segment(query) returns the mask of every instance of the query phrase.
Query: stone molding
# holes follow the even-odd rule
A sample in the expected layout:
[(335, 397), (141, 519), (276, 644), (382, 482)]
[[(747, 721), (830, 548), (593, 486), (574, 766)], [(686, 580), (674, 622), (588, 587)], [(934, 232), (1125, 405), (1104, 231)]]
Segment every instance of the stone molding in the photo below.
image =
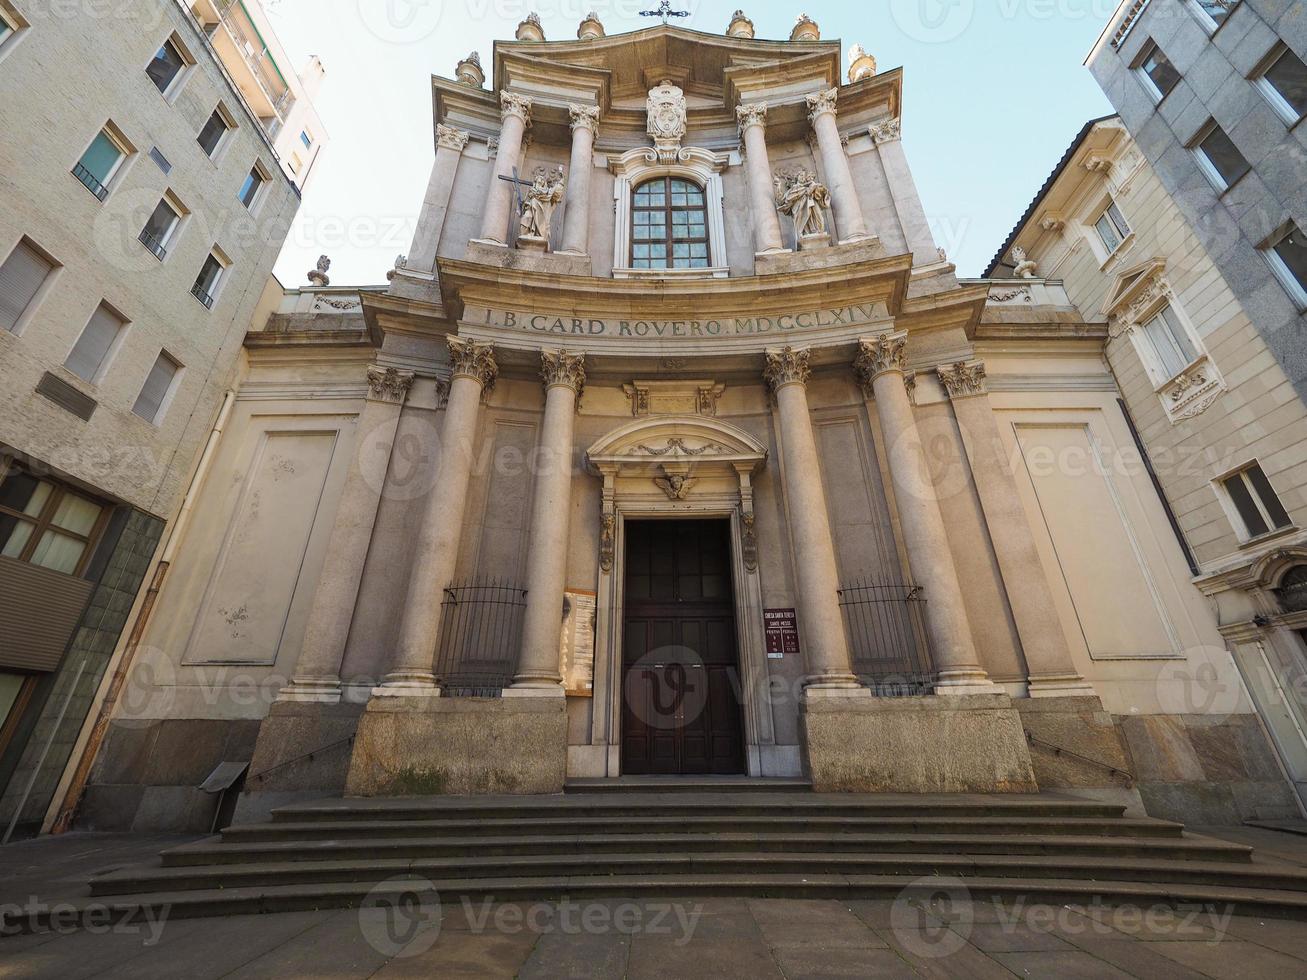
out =
[(540, 351), (541, 361), (541, 377), (546, 390), (558, 386), (568, 387), (573, 390), (579, 399), (583, 392), (586, 378), (585, 371), (585, 354), (571, 354), (562, 348), (554, 351), (544, 350)]
[(787, 347), (776, 349), (770, 349), (764, 352), (765, 359), (764, 378), (775, 393), (789, 384), (806, 385), (811, 376), (810, 359), (810, 349)]
[(454, 337), (448, 337), (447, 341), (452, 367), (451, 378), (468, 377), (477, 382), (485, 393), (489, 392), (493, 387), (498, 375), (498, 366), (495, 358), (493, 345), (467, 341)]
[(865, 392), (869, 393), (876, 378), (884, 374), (893, 372), (904, 373), (907, 332), (897, 332), (859, 340), (858, 353), (854, 362), (854, 371)]
[(414, 371), (401, 371), (393, 367), (383, 367), (372, 365), (367, 368), (368, 400), (398, 404), (402, 404), (410, 391), (415, 378)]
[(806, 100), (809, 122), (815, 124), (818, 118), (824, 114), (829, 114), (834, 118), (837, 114), (838, 89), (831, 88), (825, 91), (807, 95)]
[(461, 153), (469, 142), (470, 134), (454, 127), (439, 123), (436, 128), (438, 148), (451, 149)]
[(877, 146), (887, 143), (901, 140), (901, 117), (894, 117), (870, 124), (868, 128), (869, 133)]
[(587, 129), (593, 134), (597, 134), (600, 115), (600, 108), (596, 105), (585, 105), (571, 102), (568, 106), (572, 130)]
[(736, 106), (736, 114), (741, 134), (751, 126), (759, 126), (765, 128), (768, 105), (765, 101)]
[(533, 103), (531, 98), (511, 92), (505, 91), (500, 94), (501, 108), (501, 121), (505, 121), (513, 115), (522, 120), (528, 128), (531, 124), (531, 112)]
[(987, 393), (986, 372), (983, 362), (976, 361), (959, 361), (949, 365), (936, 366), (935, 372), (951, 400)]

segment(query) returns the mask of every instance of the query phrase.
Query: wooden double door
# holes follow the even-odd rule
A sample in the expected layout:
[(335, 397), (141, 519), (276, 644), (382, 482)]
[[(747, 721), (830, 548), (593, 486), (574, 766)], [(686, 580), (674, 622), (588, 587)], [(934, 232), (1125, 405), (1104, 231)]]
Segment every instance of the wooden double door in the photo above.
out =
[(730, 554), (730, 526), (727, 520), (626, 521), (623, 663), (622, 766), (623, 774), (738, 774), (746, 771)]

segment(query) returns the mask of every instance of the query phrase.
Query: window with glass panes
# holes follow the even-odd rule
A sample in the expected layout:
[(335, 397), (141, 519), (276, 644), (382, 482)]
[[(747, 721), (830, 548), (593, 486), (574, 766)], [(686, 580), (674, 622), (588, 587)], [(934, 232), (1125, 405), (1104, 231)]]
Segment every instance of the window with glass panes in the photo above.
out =
[(224, 137), (230, 128), (220, 109), (215, 109), (197, 137), (197, 141), (206, 154), (212, 157), (220, 146)]
[(102, 130), (90, 144), (73, 170), (74, 175), (100, 200), (104, 200), (108, 192), (108, 185), (125, 157), (124, 151), (106, 130)]
[(266, 180), (256, 165), (245, 178), (238, 192), (238, 198), (247, 208), (251, 207), (257, 198), (260, 190)]
[(1143, 333), (1156, 357), (1159, 380), (1169, 380), (1175, 377), (1196, 360), (1198, 353), (1187, 331), (1172, 308), (1167, 305), (1144, 325)]
[(0, 556), (74, 575), (83, 571), (102, 530), (107, 511), (102, 505), (54, 481), (38, 477), (12, 460), (0, 459)]
[(1163, 98), (1173, 90), (1182, 78), (1180, 74), (1159, 47), (1155, 43), (1151, 43), (1139, 66), (1140, 70), (1145, 74), (1155, 88), (1158, 96)]
[(1300, 305), (1307, 304), (1307, 235), (1295, 225), (1291, 225), (1289, 231), (1270, 248), (1270, 255), (1272, 264), (1283, 283), (1292, 291)]
[(158, 423), (162, 417), (165, 402), (181, 366), (165, 352), (160, 352), (143, 386), (133, 407), (134, 414), (152, 423)]
[(151, 62), (146, 68), (146, 72), (161, 93), (166, 93), (185, 65), (185, 61), (175, 43), (170, 38), (159, 48)]
[(1200, 10), (1217, 26), (1223, 24), (1240, 0), (1192, 0), (1195, 6)]
[(691, 181), (678, 178), (658, 178), (639, 185), (633, 193), (631, 267), (637, 269), (674, 269), (709, 268), (710, 256), (707, 221), (707, 199), (704, 189)]
[(165, 256), (168, 243), (180, 219), (178, 213), (164, 198), (160, 200), (140, 234), (139, 238), (161, 261)]
[(1095, 223), (1095, 227), (1103, 245), (1109, 254), (1114, 253), (1121, 245), (1125, 238), (1131, 234), (1131, 230), (1123, 215), (1114, 202), (1108, 206)]
[(192, 288), (192, 293), (208, 308), (212, 307), (224, 269), (223, 265), (216, 256), (210, 254), (206, 259)]
[(1211, 128), (1196, 146), (1207, 166), (1209, 173), (1222, 188), (1230, 187), (1248, 173), (1251, 168), (1247, 160), (1220, 126), (1213, 124)]
[(1288, 527), (1292, 521), (1259, 464), (1254, 463), (1245, 469), (1225, 478), (1220, 481), (1243, 525), (1244, 537), (1255, 538), (1272, 530)]
[(1307, 114), (1307, 66), (1293, 51), (1285, 49), (1269, 66), (1261, 75), (1261, 84), (1269, 87), (1272, 93), (1281, 101), (1284, 114), (1296, 121)]

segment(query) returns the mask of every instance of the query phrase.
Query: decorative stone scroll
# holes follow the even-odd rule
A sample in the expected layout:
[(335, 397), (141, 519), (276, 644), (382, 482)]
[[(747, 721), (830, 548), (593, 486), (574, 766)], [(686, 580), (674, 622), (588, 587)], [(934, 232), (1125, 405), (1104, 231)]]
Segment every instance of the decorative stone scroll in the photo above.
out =
[(501, 121), (513, 117), (519, 118), (528, 129), (531, 124), (531, 112), (533, 104), (532, 98), (504, 90), (501, 94)]
[(950, 365), (941, 365), (936, 368), (936, 373), (951, 400), (971, 396), (985, 394), (987, 390), (985, 381), (986, 373), (983, 361), (960, 361)]
[(874, 380), (882, 374), (893, 372), (903, 373), (905, 369), (906, 332), (897, 332), (859, 340), (858, 353), (854, 362), (855, 374), (865, 393), (870, 394)]
[(790, 346), (777, 349), (770, 349), (765, 352), (764, 378), (771, 387), (774, 392), (789, 384), (799, 384), (806, 385), (811, 376), (810, 361), (810, 350), (806, 348), (796, 349)]
[(808, 95), (806, 99), (809, 121), (814, 124), (819, 117), (825, 114), (836, 115), (837, 111), (838, 91), (835, 87), (821, 92)]
[(736, 106), (737, 120), (741, 134), (751, 126), (765, 126), (768, 107), (767, 102), (758, 102)]
[(494, 353), (493, 345), (473, 342), (450, 336), (446, 339), (451, 362), (451, 378), (468, 377), (476, 381), (481, 387), (484, 395), (492, 389), (498, 376), (498, 368)]
[(869, 125), (868, 130), (875, 143), (878, 145), (901, 140), (901, 117), (892, 117)]
[(402, 404), (412, 386), (415, 376), (413, 372), (399, 370), (393, 367), (368, 366), (367, 377), (369, 389), (368, 396), (370, 400)]
[(568, 107), (569, 111), (571, 130), (581, 128), (588, 129), (592, 134), (597, 132), (600, 115), (600, 109), (598, 105), (589, 105), (570, 103)]
[(461, 153), (466, 146), (470, 138), (470, 134), (448, 125), (438, 124), (436, 130), (438, 148), (451, 149)]

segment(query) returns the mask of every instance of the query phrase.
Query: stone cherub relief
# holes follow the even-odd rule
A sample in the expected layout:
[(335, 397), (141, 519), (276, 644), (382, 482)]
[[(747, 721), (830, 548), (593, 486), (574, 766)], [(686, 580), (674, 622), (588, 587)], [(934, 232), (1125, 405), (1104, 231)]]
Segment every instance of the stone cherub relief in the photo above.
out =
[(560, 166), (552, 170), (542, 167), (536, 169), (532, 185), (526, 190), (520, 222), (519, 238), (531, 242), (542, 244), (549, 242), (552, 221), (554, 212), (563, 199), (566, 185), (564, 169)]
[(776, 205), (780, 213), (792, 216), (797, 237), (801, 243), (805, 239), (820, 237), (827, 234), (825, 211), (830, 205), (831, 199), (827, 187), (819, 182), (811, 171), (799, 169), (777, 172), (775, 179), (775, 193)]

